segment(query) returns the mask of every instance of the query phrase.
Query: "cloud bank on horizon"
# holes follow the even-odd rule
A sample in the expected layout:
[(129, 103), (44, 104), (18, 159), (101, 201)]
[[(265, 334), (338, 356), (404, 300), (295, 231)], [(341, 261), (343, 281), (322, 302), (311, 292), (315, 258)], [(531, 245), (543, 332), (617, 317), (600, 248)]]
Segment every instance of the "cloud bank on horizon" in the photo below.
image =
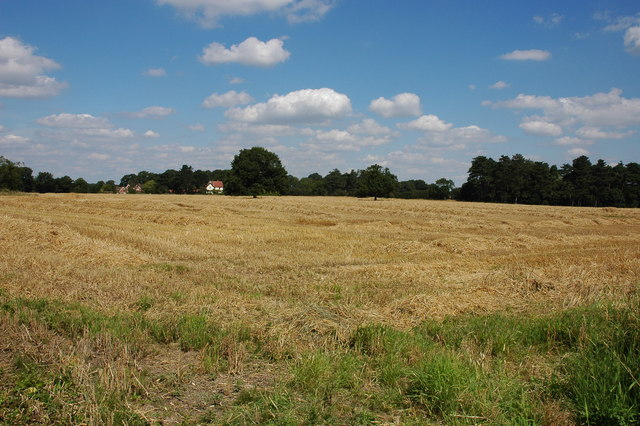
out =
[[(48, 3), (27, 0), (0, 3), (0, 155), (38, 170), (92, 180), (111, 179), (142, 170), (161, 171), (187, 164), (204, 169), (226, 168), (239, 149), (260, 145), (279, 154), (289, 172), (301, 178), (311, 173), (364, 168), (375, 162), (388, 167), (402, 179), (419, 178), (431, 181), (444, 176), (462, 184), (472, 157), (518, 154), (559, 165), (583, 154), (610, 162), (640, 162), (640, 81), (636, 76), (640, 61), (640, 8), (623, 1), (612, 1), (607, 11), (591, 0), (570, 7), (547, 1), (519, 8), (505, 2), (490, 8), (468, 1), (442, 9), (425, 2), (391, 3), (379, 0), (363, 5), (350, 0), (160, 0), (141, 2), (130, 10), (115, 2), (77, 8), (71, 13)], [(461, 6), (475, 13), (456, 14)]]

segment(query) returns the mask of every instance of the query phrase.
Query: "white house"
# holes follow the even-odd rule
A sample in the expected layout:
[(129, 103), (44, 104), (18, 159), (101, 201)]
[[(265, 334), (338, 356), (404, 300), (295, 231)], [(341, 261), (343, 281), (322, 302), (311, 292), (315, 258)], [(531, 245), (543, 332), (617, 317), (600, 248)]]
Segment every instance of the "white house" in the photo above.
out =
[(206, 190), (207, 194), (220, 193), (222, 193), (224, 189), (224, 186), (222, 181), (209, 181), (206, 187)]

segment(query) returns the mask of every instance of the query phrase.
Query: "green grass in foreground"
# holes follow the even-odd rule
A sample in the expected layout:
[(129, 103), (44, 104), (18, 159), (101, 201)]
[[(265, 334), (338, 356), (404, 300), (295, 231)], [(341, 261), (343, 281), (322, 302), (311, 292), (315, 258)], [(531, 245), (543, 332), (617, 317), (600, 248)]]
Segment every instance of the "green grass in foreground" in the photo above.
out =
[[(601, 304), (540, 316), (519, 316), (510, 314), (466, 315), (449, 318), (442, 322), (428, 322), (410, 331), (401, 331), (382, 325), (365, 326), (354, 331), (349, 340), (328, 348), (292, 355), (290, 359), (275, 359), (280, 366), (279, 379), (269, 388), (247, 387), (239, 393), (232, 404), (210, 410), (191, 421), (237, 424), (251, 423), (300, 424), (338, 423), (361, 424), (398, 419), (404, 423), (435, 423), (538, 424), (549, 421), (547, 406), (560, 407), (569, 419), (582, 424), (637, 424), (640, 420), (640, 307), (636, 297), (622, 307)], [(143, 357), (147, 345), (177, 343), (183, 351), (200, 351), (203, 370), (211, 373), (234, 369), (229, 354), (237, 347), (246, 348), (250, 357), (274, 360), (263, 349), (266, 345), (248, 327), (238, 324), (223, 326), (204, 315), (184, 315), (178, 318), (150, 319), (145, 315), (154, 300), (142, 298), (129, 312), (108, 316), (79, 305), (52, 301), (11, 298), (0, 293), (0, 311), (21, 321), (26, 327), (33, 320), (43, 323), (54, 332), (73, 339), (92, 334), (106, 334), (128, 346), (135, 355)], [(68, 366), (49, 366), (41, 382), (30, 382), (33, 370), (46, 368), (18, 360), (9, 387), (3, 387), (0, 394), (0, 423), (20, 419), (28, 422), (28, 408), (23, 401), (36, 400), (56, 413), (58, 401), (73, 402), (77, 397), (77, 386), (63, 373)], [(140, 401), (141, 395), (111, 394), (101, 399), (108, 408), (111, 400)], [(134, 423), (141, 419), (126, 409), (116, 423)], [(72, 412), (65, 414), (71, 422), (77, 420)]]

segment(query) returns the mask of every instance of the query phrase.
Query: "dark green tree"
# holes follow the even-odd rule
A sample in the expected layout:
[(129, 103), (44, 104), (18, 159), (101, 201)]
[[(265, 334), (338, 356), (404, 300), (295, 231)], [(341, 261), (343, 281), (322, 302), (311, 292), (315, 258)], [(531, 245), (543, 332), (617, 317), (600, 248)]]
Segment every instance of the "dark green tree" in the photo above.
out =
[(82, 178), (78, 178), (73, 182), (73, 186), (72, 187), (71, 192), (78, 193), (88, 193), (89, 191), (89, 184), (86, 180)]
[(287, 192), (288, 186), (288, 175), (278, 156), (262, 147), (254, 147), (249, 149), (242, 149), (234, 158), (231, 164), (231, 170), (228, 182), (225, 183), (225, 193), (233, 195), (252, 195), (255, 199), (258, 195), (269, 194), (283, 194)]
[(101, 187), (99, 191), (99, 192), (104, 193), (114, 193), (116, 192), (116, 188), (115, 181), (113, 180), (107, 180)]
[(327, 194), (333, 196), (342, 196), (347, 195), (346, 185), (347, 183), (347, 179), (346, 175), (342, 174), (338, 169), (335, 169), (330, 172), (324, 177), (324, 186)]
[(55, 192), (60, 193), (68, 193), (72, 191), (73, 183), (73, 179), (66, 175), (65, 176), (53, 179), (55, 180)]
[(455, 185), (453, 181), (445, 178), (441, 178), (435, 181), (436, 191), (435, 198), (440, 199), (451, 199), (452, 195)]
[(15, 191), (22, 190), (21, 173), (21, 169), (20, 165), (9, 160), (2, 156), (0, 156), (0, 189), (5, 189)]
[(373, 196), (375, 201), (379, 197), (390, 197), (391, 195), (398, 185), (397, 177), (390, 172), (388, 168), (384, 168), (378, 164), (374, 164), (359, 173), (358, 186), (358, 195), (362, 197)]
[(35, 188), (38, 192), (43, 193), (54, 192), (56, 188), (56, 183), (54, 178), (52, 174), (48, 172), (39, 172), (35, 179)]
[(322, 176), (317, 173), (312, 173), (307, 177), (300, 179), (299, 184), (301, 195), (312, 196), (323, 196), (328, 194), (325, 187), (325, 183)]

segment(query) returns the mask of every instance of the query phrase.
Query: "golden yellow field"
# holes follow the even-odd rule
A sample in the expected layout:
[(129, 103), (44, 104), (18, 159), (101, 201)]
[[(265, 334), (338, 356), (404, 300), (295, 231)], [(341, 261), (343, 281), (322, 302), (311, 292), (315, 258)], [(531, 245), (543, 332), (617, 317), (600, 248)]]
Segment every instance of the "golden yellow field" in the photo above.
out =
[[(624, 300), (640, 283), (640, 211), (635, 209), (583, 208), (463, 203), (451, 201), (387, 200), (317, 197), (266, 197), (257, 199), (214, 196), (46, 194), (0, 196), (0, 287), (7, 298), (40, 299), (76, 303), (105, 315), (136, 311), (143, 304), (145, 319), (162, 321), (188, 314), (203, 315), (225, 326), (241, 325), (263, 341), (275, 361), (256, 361), (240, 343), (227, 350), (228, 367), (214, 378), (201, 372), (202, 352), (180, 350), (174, 345), (156, 345), (132, 356), (138, 370), (149, 373), (191, 371), (188, 382), (230, 396), (232, 384), (241, 379), (245, 386), (265, 386), (278, 375), (279, 361), (293, 353), (332, 347), (346, 341), (359, 326), (381, 324), (406, 331), (429, 319), (440, 320), (463, 313), (516, 312), (526, 314), (541, 314), (603, 300)], [(2, 327), (8, 339), (0, 338), (0, 366), (18, 351), (49, 359), (51, 363), (84, 364), (116, 374), (119, 355), (97, 364), (87, 353), (111, 344), (92, 340), (91, 348), (81, 348), (77, 337), (58, 342), (49, 330), (33, 325), (26, 334), (17, 321), (5, 315)], [(161, 398), (133, 408), (147, 420), (179, 421), (205, 403), (193, 395), (181, 399)], [(155, 393), (151, 385), (141, 385), (147, 395)], [(107, 388), (117, 379), (101, 378)]]

